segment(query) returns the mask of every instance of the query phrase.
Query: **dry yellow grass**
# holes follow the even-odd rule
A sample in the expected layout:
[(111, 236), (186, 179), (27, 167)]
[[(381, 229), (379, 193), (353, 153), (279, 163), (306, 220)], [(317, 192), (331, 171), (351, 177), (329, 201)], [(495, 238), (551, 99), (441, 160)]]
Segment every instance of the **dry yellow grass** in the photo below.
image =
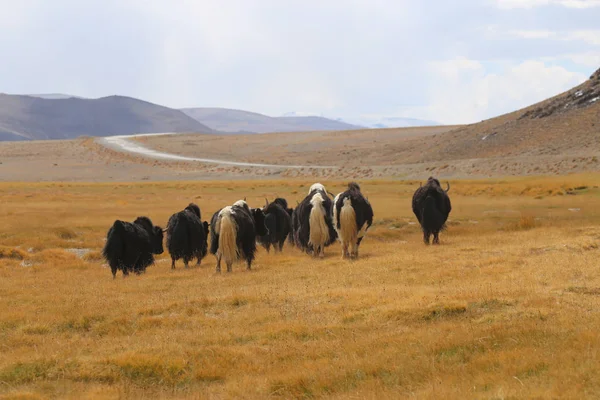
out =
[[(130, 184), (0, 184), (0, 398), (9, 398), (395, 398), (597, 398), (600, 394), (600, 313), (600, 250), (600, 175), (528, 178), (499, 181), (452, 181), (453, 208), (448, 231), (441, 235), (442, 245), (425, 247), (410, 208), (410, 198), (418, 183), (362, 180), (361, 186), (373, 205), (377, 222), (361, 246), (361, 258), (354, 262), (342, 261), (338, 244), (328, 248), (325, 260), (316, 260), (286, 246), (282, 255), (259, 253), (252, 273), (235, 264), (233, 274), (214, 274), (214, 257), (208, 256), (201, 267), (171, 271), (166, 253), (144, 275), (113, 279), (99, 256), (106, 232), (115, 218), (130, 220), (145, 214), (164, 227), (169, 215), (195, 200), (207, 219), (219, 208), (246, 195), (251, 205), (262, 206), (265, 197), (286, 196), (292, 205), (304, 195), (311, 182), (181, 182)], [(332, 193), (343, 189), (342, 182), (323, 182)]]

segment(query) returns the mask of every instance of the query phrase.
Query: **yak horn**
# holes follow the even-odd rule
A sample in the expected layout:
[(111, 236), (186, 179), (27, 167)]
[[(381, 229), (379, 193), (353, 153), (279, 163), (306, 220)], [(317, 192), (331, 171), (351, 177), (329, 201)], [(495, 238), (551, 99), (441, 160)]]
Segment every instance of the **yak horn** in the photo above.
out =
[(168, 228), (169, 227), (165, 228), (161, 231), (164, 233), (167, 232)]
[(268, 200), (267, 199), (266, 197), (265, 200), (265, 206), (266, 208), (269, 204)]
[(446, 188), (445, 192), (449, 192), (450, 189), (450, 185), (448, 181), (447, 182), (447, 190)]

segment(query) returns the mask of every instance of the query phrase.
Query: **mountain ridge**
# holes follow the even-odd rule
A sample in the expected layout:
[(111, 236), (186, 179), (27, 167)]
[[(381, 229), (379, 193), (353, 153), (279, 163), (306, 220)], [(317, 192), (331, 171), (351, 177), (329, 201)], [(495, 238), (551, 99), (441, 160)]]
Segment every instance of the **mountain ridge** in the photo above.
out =
[(114, 95), (93, 99), (86, 99), (73, 97), (56, 99), (46, 99), (33, 96), (0, 94), (0, 140), (31, 140), (70, 139), (82, 136), (95, 136), (128, 135), (138, 133), (182, 132), (217, 133), (180, 111), (130, 97)]

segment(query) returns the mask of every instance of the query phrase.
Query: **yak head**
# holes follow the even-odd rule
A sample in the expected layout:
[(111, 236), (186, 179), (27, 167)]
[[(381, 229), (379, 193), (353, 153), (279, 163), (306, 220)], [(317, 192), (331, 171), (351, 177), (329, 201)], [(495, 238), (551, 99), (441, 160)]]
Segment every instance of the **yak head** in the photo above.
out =
[[(435, 178), (430, 176), (427, 181), (427, 185), (436, 186), (440, 188), (441, 190), (441, 185), (439, 180)], [(450, 186), (448, 181), (447, 183), (447, 187), (444, 191), (447, 193), (450, 189)]]
[(262, 210), (263, 209), (257, 208), (255, 208), (251, 210), (251, 211), (255, 226), (257, 236), (264, 236), (268, 234), (269, 233), (268, 229), (265, 224), (265, 215)]
[(152, 253), (157, 254), (161, 254), (164, 252), (163, 245), (163, 240), (164, 230), (159, 226), (154, 226), (153, 229), (153, 234), (151, 235), (151, 239)]

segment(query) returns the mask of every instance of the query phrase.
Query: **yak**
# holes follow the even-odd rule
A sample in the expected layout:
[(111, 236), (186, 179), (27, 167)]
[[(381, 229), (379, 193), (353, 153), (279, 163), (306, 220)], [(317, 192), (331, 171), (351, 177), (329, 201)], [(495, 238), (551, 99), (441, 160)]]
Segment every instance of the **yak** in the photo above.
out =
[(338, 238), (332, 222), (332, 202), (324, 186), (319, 183), (314, 183), (309, 189), (309, 193), (298, 205), (293, 212), (292, 221), (294, 240), (294, 244), (299, 248), (307, 253), (312, 253), (316, 257), (324, 257), (324, 249), (331, 244)]
[(163, 254), (163, 229), (158, 226), (154, 226), (152, 222), (149, 218), (145, 217), (138, 217), (133, 223), (117, 220), (113, 224), (107, 234), (107, 239), (102, 252), (103, 256), (107, 261), (112, 271), (113, 279), (116, 277), (117, 270), (121, 270), (125, 277), (131, 272), (138, 274), (145, 272), (146, 268), (154, 263), (154, 254)]
[(451, 203), (448, 194), (451, 185), (447, 183), (447, 190), (442, 189), (439, 180), (430, 176), (425, 185), (420, 186), (414, 193), (412, 201), (412, 209), (420, 224), (423, 232), (423, 239), (425, 244), (429, 245), (430, 238), (433, 233), (433, 244), (439, 244), (439, 233), (446, 228), (446, 222), (451, 211)]
[(373, 210), (369, 202), (362, 194), (359, 185), (354, 182), (350, 182), (347, 190), (337, 195), (334, 200), (333, 215), (334, 222), (337, 233), (342, 246), (342, 258), (349, 258), (353, 259), (358, 258), (358, 248), (367, 231), (372, 224), (374, 215)]
[(183, 259), (185, 268), (188, 268), (188, 263), (195, 258), (197, 259), (197, 265), (200, 265), (202, 259), (206, 256), (208, 247), (207, 243), (209, 231), (209, 226), (208, 222), (202, 222), (200, 209), (195, 203), (190, 203), (184, 210), (174, 214), (169, 218), (166, 231), (167, 235), (167, 247), (171, 256), (172, 261), (171, 268), (175, 269), (176, 260)]
[(255, 258), (256, 248), (256, 237), (268, 235), (268, 231), (265, 225), (265, 217), (262, 210), (259, 208), (250, 209), (245, 200), (240, 200), (233, 205), (225, 207), (215, 213), (212, 217), (210, 226), (211, 238), (211, 246), (210, 250), (211, 254), (215, 255), (217, 261), (216, 270), (217, 274), (221, 272), (221, 261), (223, 258), (227, 266), (227, 272), (231, 272), (233, 263), (239, 259), (245, 260), (247, 264), (247, 270), (251, 270), (251, 266), (252, 262)]
[(266, 203), (262, 210), (265, 216), (265, 225), (268, 230), (268, 234), (263, 236), (257, 236), (257, 241), (269, 252), (272, 245), (275, 250), (281, 252), (285, 242), (292, 229), (291, 217), (287, 207), (287, 201), (282, 198), (278, 198), (270, 203), (265, 199)]

